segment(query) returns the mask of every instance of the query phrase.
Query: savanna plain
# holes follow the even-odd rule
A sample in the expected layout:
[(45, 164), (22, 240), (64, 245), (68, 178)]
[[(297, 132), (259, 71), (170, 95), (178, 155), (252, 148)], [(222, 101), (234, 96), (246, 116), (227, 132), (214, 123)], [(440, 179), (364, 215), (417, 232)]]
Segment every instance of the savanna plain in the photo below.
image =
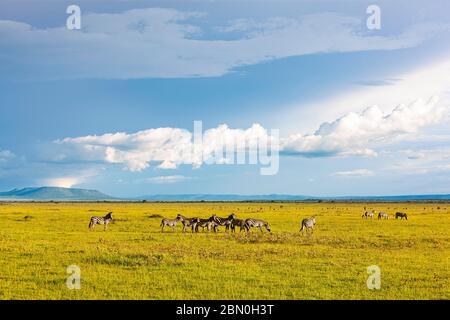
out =
[[(0, 206), (0, 299), (450, 299), (450, 204), (437, 203), (161, 203), (20, 203), (2, 202)], [(225, 232), (224, 227), (219, 228), (219, 232), (181, 233), (181, 224), (177, 225), (175, 233), (169, 228), (162, 234), (160, 226), (162, 217), (175, 218), (178, 213), (191, 217), (208, 218), (214, 213), (223, 218), (234, 212), (238, 219), (257, 218), (269, 221), (272, 233), (252, 228), (250, 232)], [(106, 232), (100, 224), (92, 231), (88, 231), (90, 216), (103, 216), (110, 211), (114, 212), (114, 219)], [(69, 265), (79, 266), (81, 273), (81, 289), (69, 290), (65, 280), (71, 275), (66, 271)], [(378, 291), (367, 288), (368, 266), (377, 265), (381, 271), (381, 287)], [(317, 223), (313, 233), (303, 234), (299, 232), (301, 219), (315, 215)], [(389, 220), (363, 219), (364, 207), (369, 210), (384, 211), (390, 215)], [(395, 220), (394, 215), (396, 211), (406, 212), (409, 220)]]

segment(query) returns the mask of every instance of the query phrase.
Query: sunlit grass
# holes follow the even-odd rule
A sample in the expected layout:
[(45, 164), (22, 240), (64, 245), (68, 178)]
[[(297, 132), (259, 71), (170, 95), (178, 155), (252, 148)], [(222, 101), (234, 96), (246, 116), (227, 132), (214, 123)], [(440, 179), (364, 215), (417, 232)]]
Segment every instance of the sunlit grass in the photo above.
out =
[[(112, 203), (48, 203), (44, 204), (20, 203), (0, 204), (0, 299), (449, 299), (450, 205), (398, 203), (383, 204), (293, 203), (144, 203), (134, 204)], [(255, 217), (267, 220), (271, 225), (272, 233), (262, 233), (255, 229), (249, 234), (241, 233), (227, 234), (222, 227), (219, 233), (182, 234), (180, 224), (176, 233), (160, 231), (160, 216), (174, 218), (178, 212), (188, 216), (208, 217), (213, 213), (227, 217), (232, 211), (240, 218)], [(88, 231), (89, 217), (114, 211), (115, 221), (105, 233), (99, 225), (93, 233)], [(81, 266), (81, 290), (69, 290), (66, 286), (66, 267), (73, 264)], [(381, 268), (382, 290), (369, 290), (366, 285), (367, 269), (369, 265), (377, 265)], [(317, 225), (313, 235), (299, 235), (301, 218), (316, 215)], [(364, 206), (391, 214), (390, 220), (366, 220), (361, 218)], [(396, 211), (408, 212), (409, 221), (393, 220)]]

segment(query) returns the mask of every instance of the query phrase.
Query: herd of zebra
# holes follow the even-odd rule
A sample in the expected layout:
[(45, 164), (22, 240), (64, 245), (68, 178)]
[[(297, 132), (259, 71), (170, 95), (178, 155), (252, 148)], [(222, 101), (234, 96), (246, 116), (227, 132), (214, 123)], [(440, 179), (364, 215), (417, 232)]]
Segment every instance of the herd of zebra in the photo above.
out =
[[(241, 233), (243, 231), (249, 232), (251, 228), (258, 228), (262, 233), (264, 228), (269, 232), (271, 232), (270, 226), (268, 222), (260, 219), (250, 218), (244, 220), (236, 218), (235, 214), (232, 214), (225, 218), (219, 217), (214, 213), (210, 218), (204, 219), (195, 217), (193, 218), (188, 218), (180, 214), (178, 214), (175, 219), (162, 219), (160, 226), (163, 233), (165, 227), (171, 227), (173, 232), (176, 226), (179, 222), (183, 225), (182, 231), (186, 232), (187, 228), (191, 228), (191, 232), (198, 232), (201, 227), (203, 232), (206, 229), (209, 233), (212, 229), (215, 233), (220, 226), (224, 226), (226, 231), (230, 230), (234, 233), (236, 231), (236, 227), (239, 227)], [(314, 217), (303, 219), (300, 231), (309, 230), (313, 231), (316, 221)]]
[[(175, 219), (171, 219), (163, 218), (160, 225), (162, 233), (165, 227), (171, 227), (174, 232), (176, 225), (180, 222), (183, 226), (182, 231), (186, 232), (187, 228), (191, 228), (192, 232), (198, 232), (201, 227), (203, 232), (206, 229), (209, 233), (212, 229), (216, 233), (219, 226), (225, 226), (226, 231), (230, 230), (235, 233), (236, 227), (239, 227), (240, 232), (245, 231), (249, 232), (252, 227), (258, 228), (262, 233), (264, 228), (269, 232), (271, 232), (269, 223), (261, 219), (249, 218), (244, 220), (236, 218), (235, 214), (232, 214), (226, 218), (222, 218), (214, 214), (209, 219), (196, 218), (198, 217), (188, 218), (180, 214), (178, 214)], [(93, 230), (97, 224), (104, 226), (104, 230), (106, 231), (109, 223), (114, 219), (111, 211), (106, 216), (102, 217), (96, 216), (90, 218), (89, 229)], [(309, 230), (313, 231), (316, 221), (314, 217), (303, 219), (300, 231)]]
[[(204, 219), (196, 217), (192, 218), (188, 218), (180, 214), (178, 214), (175, 219), (163, 218), (160, 225), (162, 233), (165, 227), (170, 227), (174, 233), (177, 223), (181, 223), (183, 233), (190, 227), (192, 232), (199, 232), (199, 229), (217, 232), (220, 226), (224, 226), (226, 231), (232, 230), (233, 234), (238, 226), (241, 232), (244, 231), (249, 232), (251, 228), (258, 228), (262, 233), (264, 228), (269, 232), (271, 232), (269, 223), (261, 219), (249, 218), (244, 220), (236, 218), (235, 214), (232, 214), (225, 218), (219, 217), (214, 213), (210, 218)], [(104, 230), (106, 231), (109, 223), (113, 220), (112, 212), (109, 212), (106, 216), (102, 217), (96, 216), (90, 218), (89, 229), (92, 231), (97, 224), (104, 226)], [(315, 216), (310, 218), (306, 218), (301, 221), (301, 225), (300, 232), (311, 230), (313, 233), (316, 222)], [(366, 211), (362, 216), (362, 218), (371, 218), (372, 220), (375, 215), (375, 211)], [(397, 219), (408, 219), (407, 214), (400, 212), (396, 212), (395, 217)], [(378, 219), (389, 219), (387, 212), (378, 212)]]
[[(362, 218), (367, 218), (365, 219), (371, 218), (372, 220), (375, 215), (375, 211), (369, 211), (371, 212), (365, 211), (365, 212), (362, 216)], [(403, 219), (408, 220), (407, 214), (402, 212), (396, 212), (395, 217), (395, 219)], [(389, 217), (388, 213), (384, 212), (379, 212), (378, 215), (378, 219), (384, 219), (388, 220), (389, 218)]]

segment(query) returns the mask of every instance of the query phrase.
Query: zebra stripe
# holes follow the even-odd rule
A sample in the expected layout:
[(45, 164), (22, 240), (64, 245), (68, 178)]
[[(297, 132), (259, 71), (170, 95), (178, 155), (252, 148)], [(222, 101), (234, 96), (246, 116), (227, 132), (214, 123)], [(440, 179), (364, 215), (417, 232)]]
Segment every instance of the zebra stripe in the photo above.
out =
[(245, 223), (247, 227), (247, 231), (249, 231), (251, 227), (255, 227), (259, 228), (261, 232), (263, 232), (262, 227), (265, 227), (268, 232), (271, 232), (269, 224), (266, 221), (259, 219), (250, 218), (245, 220)]
[(380, 212), (378, 215), (378, 219), (382, 219), (383, 218), (385, 219), (389, 219), (388, 214), (385, 212)]
[(195, 231), (196, 225), (198, 222), (198, 218), (187, 218), (184, 216), (178, 213), (177, 218), (182, 222), (183, 226), (182, 232), (186, 232), (187, 227), (191, 227), (193, 232)]
[(311, 217), (313, 218), (307, 218), (303, 219), (301, 223), (301, 227), (300, 232), (303, 232), (305, 229), (306, 233), (309, 229), (313, 232), (314, 231), (314, 227), (316, 223), (316, 221), (315, 217)]
[(98, 224), (100, 225), (104, 225), (104, 231), (108, 230), (107, 229), (107, 227), (110, 221), (112, 221), (113, 217), (112, 216), (112, 212), (109, 212), (106, 216), (102, 217), (98, 217), (98, 216), (91, 217), (89, 225), (89, 229), (92, 230), (96, 227), (94, 226)]
[(161, 232), (164, 232), (164, 228), (167, 226), (171, 227), (173, 232), (175, 232), (175, 228), (178, 222), (179, 220), (180, 222), (180, 218), (178, 216), (174, 219), (168, 219), (166, 218), (162, 219), (160, 227), (161, 227)]
[(396, 212), (395, 217), (397, 220), (398, 218), (403, 219), (403, 218), (407, 220), (408, 220), (407, 215), (406, 213), (398, 212)]
[(231, 224), (231, 232), (235, 233), (235, 229), (237, 226), (240, 227), (240, 232), (242, 232), (242, 230), (249, 231), (249, 228), (246, 223), (245, 220), (239, 219), (234, 219)]
[(373, 218), (375, 213), (374, 211), (368, 212), (366, 211), (362, 216), (362, 217), (367, 219), (368, 218)]
[(217, 216), (215, 213), (213, 216), (214, 220), (217, 224), (221, 226), (225, 226), (225, 231), (227, 231), (229, 230), (231, 226), (233, 221), (236, 218), (234, 214), (231, 214), (229, 217), (225, 218), (217, 217)]

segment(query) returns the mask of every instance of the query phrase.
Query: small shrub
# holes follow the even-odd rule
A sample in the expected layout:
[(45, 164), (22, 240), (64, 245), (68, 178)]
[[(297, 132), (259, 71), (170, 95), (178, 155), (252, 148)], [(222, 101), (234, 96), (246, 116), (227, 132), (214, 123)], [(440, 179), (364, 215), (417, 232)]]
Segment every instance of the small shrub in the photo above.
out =
[(152, 214), (147, 217), (149, 218), (162, 218), (164, 217), (159, 214)]

